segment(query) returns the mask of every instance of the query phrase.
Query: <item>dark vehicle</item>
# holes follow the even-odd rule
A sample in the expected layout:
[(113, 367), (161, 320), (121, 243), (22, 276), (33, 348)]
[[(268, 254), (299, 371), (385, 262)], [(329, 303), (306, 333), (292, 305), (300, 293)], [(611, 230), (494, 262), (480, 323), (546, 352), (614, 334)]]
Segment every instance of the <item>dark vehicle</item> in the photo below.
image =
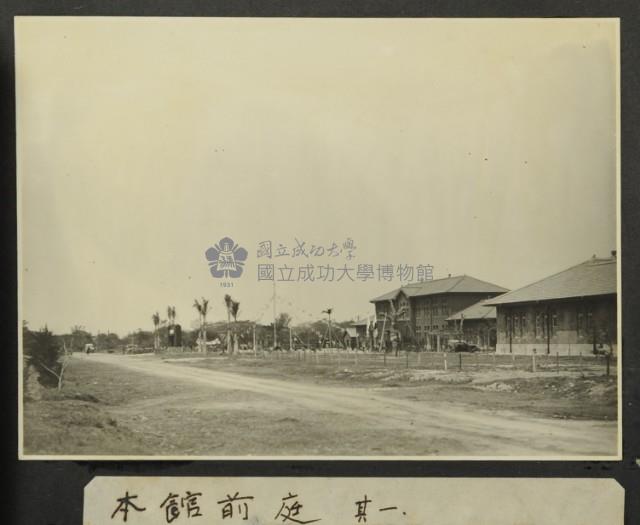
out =
[(455, 352), (476, 352), (480, 350), (476, 345), (471, 344), (464, 341), (454, 340), (449, 343), (449, 347), (450, 351)]
[(604, 344), (600, 344), (593, 349), (593, 354), (596, 355), (604, 355), (604, 356), (612, 354), (612, 350), (610, 345)]

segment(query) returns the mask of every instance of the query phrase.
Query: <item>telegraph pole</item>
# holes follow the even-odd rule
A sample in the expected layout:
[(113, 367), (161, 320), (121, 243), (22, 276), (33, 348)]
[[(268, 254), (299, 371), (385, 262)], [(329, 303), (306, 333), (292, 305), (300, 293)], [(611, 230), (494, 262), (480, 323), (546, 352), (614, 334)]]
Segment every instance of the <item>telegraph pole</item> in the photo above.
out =
[(332, 308), (328, 308), (328, 309), (323, 311), (322, 313), (327, 313), (328, 315), (328, 319), (329, 339), (329, 346), (331, 349), (332, 339), (332, 329), (331, 318)]
[(253, 326), (253, 345), (254, 355), (256, 351), (256, 325), (254, 321)]
[(273, 347), (274, 351), (277, 345), (277, 322), (276, 316), (277, 318), (276, 309), (276, 286), (275, 275), (274, 273), (273, 288), (273, 334), (274, 342)]

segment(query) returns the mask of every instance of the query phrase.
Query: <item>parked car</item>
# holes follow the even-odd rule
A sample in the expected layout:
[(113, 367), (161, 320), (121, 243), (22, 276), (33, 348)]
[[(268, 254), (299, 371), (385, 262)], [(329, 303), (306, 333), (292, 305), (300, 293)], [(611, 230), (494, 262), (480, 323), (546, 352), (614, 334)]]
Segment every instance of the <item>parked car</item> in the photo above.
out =
[(453, 340), (449, 342), (449, 350), (453, 352), (476, 352), (480, 350), (476, 345), (468, 343), (464, 341), (458, 340)]
[(593, 350), (593, 354), (596, 355), (610, 355), (613, 353), (610, 345), (600, 343), (600, 344), (596, 346)]

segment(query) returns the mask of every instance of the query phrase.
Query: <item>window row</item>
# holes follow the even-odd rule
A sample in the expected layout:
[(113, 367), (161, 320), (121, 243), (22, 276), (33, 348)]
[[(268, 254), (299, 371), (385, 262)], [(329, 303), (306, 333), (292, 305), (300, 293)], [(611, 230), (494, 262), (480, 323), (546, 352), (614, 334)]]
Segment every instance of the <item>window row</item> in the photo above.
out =
[(431, 304), (420, 303), (416, 305), (416, 318), (419, 319), (430, 318), (433, 314), (433, 316), (444, 315), (448, 316), (451, 314), (449, 306), (445, 300), (439, 302), (435, 302)]
[[(556, 334), (559, 328), (560, 316), (563, 314), (555, 310), (543, 310), (532, 314), (514, 312), (506, 315), (503, 329), (507, 336), (514, 336), (519, 337), (530, 333), (537, 338), (544, 338), (548, 335), (552, 336)], [(594, 329), (593, 313), (591, 309), (587, 307), (581, 307), (576, 310), (575, 315), (575, 328), (579, 336), (586, 336), (591, 334)], [(571, 316), (571, 311), (564, 314)]]

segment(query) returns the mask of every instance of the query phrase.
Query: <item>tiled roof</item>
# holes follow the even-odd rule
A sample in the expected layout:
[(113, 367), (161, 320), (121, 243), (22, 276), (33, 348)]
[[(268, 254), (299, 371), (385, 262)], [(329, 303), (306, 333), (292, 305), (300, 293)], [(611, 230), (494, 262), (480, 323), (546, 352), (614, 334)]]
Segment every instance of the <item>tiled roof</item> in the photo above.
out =
[(612, 294), (617, 293), (617, 280), (616, 261), (615, 257), (603, 259), (594, 257), (584, 262), (526, 286), (489, 300), (486, 304), (495, 305), (530, 302)]
[(394, 290), (386, 293), (371, 300), (369, 301), (373, 303), (377, 302), (386, 301), (390, 299), (395, 299), (400, 291), (404, 289), (402, 288), (398, 288)]
[(508, 289), (465, 275), (460, 276), (450, 277), (417, 283), (408, 284), (373, 299), (369, 302), (377, 302), (384, 301), (395, 298), (401, 290), (409, 297), (416, 297), (447, 293), (503, 293), (508, 291)]
[(486, 306), (487, 300), (483, 300), (468, 307), (448, 317), (447, 320), (454, 320), (458, 321), (462, 319), (463, 315), (465, 320), (478, 319), (496, 319), (496, 306)]

